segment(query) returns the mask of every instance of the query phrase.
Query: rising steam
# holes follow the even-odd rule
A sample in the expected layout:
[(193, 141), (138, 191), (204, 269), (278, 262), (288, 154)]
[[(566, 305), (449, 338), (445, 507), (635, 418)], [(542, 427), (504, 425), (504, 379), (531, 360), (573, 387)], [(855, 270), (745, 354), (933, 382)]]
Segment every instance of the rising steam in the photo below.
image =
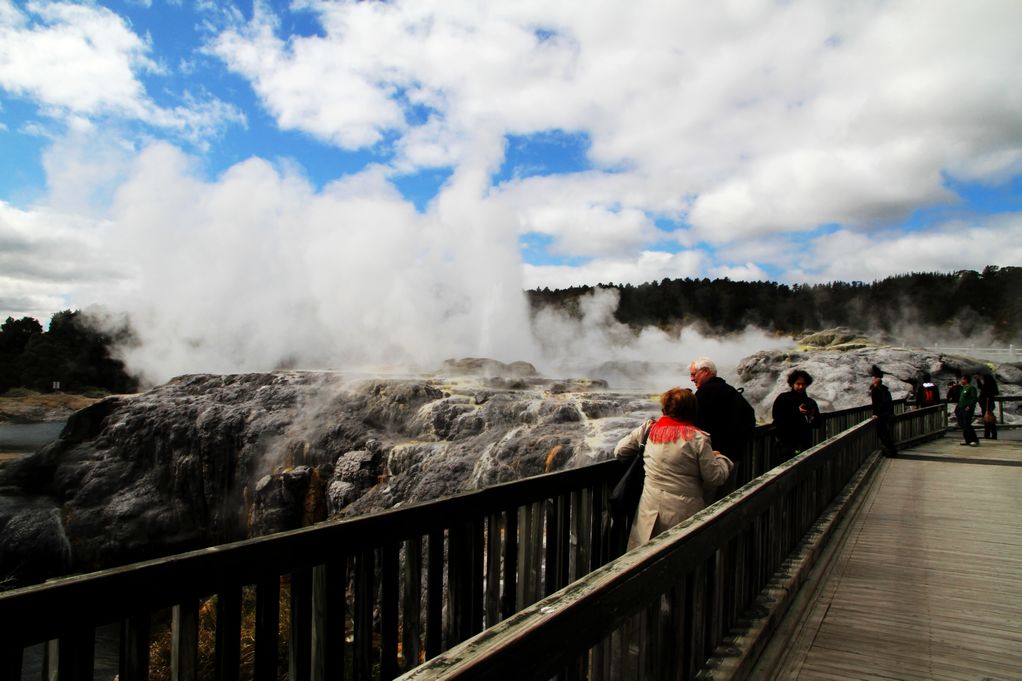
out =
[(655, 375), (655, 386), (687, 381), (683, 365), (700, 354), (715, 356), (725, 371), (748, 352), (785, 343), (754, 331), (741, 340), (714, 338), (691, 329), (672, 334), (651, 328), (636, 334), (612, 318), (618, 295), (612, 290), (597, 291), (584, 300), (580, 319), (546, 310), (531, 319), (524, 294), (515, 216), (504, 203), (487, 200), (477, 174), (457, 173), (425, 212), (419, 212), (401, 196), (378, 167), (314, 190), (303, 177), (255, 158), (236, 165), (214, 184), (198, 180), (185, 154), (161, 143), (143, 152), (115, 196), (111, 253), (135, 267), (133, 286), (108, 293), (108, 307), (126, 312), (139, 342), (119, 349), (129, 369), (151, 385), (183, 373), (265, 371), (279, 368), (433, 370), (446, 358), (477, 356), (506, 361), (529, 360), (547, 376), (586, 375), (605, 362), (648, 362), (673, 366), (674, 376)]

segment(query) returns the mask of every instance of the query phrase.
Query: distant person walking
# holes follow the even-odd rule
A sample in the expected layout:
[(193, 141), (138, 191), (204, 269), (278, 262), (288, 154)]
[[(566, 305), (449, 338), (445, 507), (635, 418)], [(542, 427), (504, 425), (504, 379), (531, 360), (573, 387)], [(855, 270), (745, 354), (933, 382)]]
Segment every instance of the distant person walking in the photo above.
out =
[(946, 396), (948, 404), (951, 406), (952, 416), (957, 424), (959, 421), (959, 410), (958, 403), (961, 390), (961, 384), (957, 381), (950, 381), (948, 385)]
[(885, 456), (892, 457), (897, 456), (897, 449), (891, 431), (891, 423), (894, 415), (893, 402), (889, 389), (883, 383), (883, 372), (876, 364), (871, 367), (872, 380), (869, 390), (873, 415), (872, 418), (877, 435), (883, 447)]
[(789, 459), (812, 446), (813, 430), (819, 427), (822, 422), (817, 403), (805, 393), (814, 380), (809, 373), (800, 369), (795, 369), (787, 376), (787, 383), (791, 389), (777, 396), (772, 407), (772, 414), (775, 437), (780, 447), (780, 452), (774, 463), (780, 463)]
[(997, 439), (996, 399), (995, 398), (999, 393), (999, 389), (996, 380), (992, 374), (983, 374), (980, 379), (979, 398), (979, 403), (982, 415), (984, 426), (984, 439)]
[(959, 394), (958, 409), (958, 420), (963, 432), (964, 442), (959, 445), (979, 446), (979, 439), (973, 425), (975, 409), (979, 401), (979, 396), (975, 387), (971, 385), (971, 375), (963, 374), (960, 380), (961, 389)]
[(646, 424), (641, 425), (620, 440), (614, 450), (615, 456), (623, 458), (638, 455), (644, 456), (645, 477), (641, 496), (627, 544), (629, 550), (642, 544), (704, 508), (704, 490), (719, 485), (729, 478), (733, 467), (732, 461), (711, 446), (709, 435), (694, 425), (700, 405), (692, 391), (675, 387), (663, 393), (660, 400), (663, 415), (647, 430)]
[(715, 363), (707, 357), (701, 357), (692, 361), (689, 366), (690, 378), (697, 389), (695, 393), (698, 403), (698, 415), (695, 421), (696, 426), (710, 435), (712, 447), (727, 457), (734, 463), (732, 474), (726, 482), (718, 487), (714, 496), (708, 500), (716, 501), (731, 493), (737, 487), (738, 470), (744, 466), (743, 478), (749, 476), (748, 464), (744, 456), (747, 442), (755, 425), (755, 414), (748, 407), (748, 403), (735, 388), (718, 376)]

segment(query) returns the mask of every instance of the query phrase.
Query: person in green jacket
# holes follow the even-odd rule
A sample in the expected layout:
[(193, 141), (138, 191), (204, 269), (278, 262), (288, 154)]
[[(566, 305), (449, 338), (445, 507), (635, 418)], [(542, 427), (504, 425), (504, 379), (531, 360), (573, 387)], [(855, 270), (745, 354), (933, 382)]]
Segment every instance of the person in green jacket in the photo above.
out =
[(958, 407), (959, 423), (962, 427), (964, 439), (962, 446), (979, 446), (979, 439), (973, 426), (973, 422), (976, 406), (978, 402), (978, 393), (975, 387), (971, 385), (971, 375), (963, 374), (960, 379), (961, 389), (959, 396)]

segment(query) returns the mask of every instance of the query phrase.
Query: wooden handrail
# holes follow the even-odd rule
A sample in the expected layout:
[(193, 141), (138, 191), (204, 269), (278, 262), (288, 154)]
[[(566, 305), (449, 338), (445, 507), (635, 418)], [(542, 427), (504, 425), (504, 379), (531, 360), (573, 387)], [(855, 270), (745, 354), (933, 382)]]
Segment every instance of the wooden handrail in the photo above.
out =
[[(610, 679), (693, 679), (745, 610), (756, 606), (756, 598), (783, 561), (870, 455), (877, 456), (877, 437), (869, 421), (854, 426), (758, 477), (741, 489), (643, 545), (597, 569), (589, 575), (401, 677), (405, 681), (441, 679), (460, 680), (547, 679), (560, 673), (569, 678)], [(904, 444), (936, 436), (946, 430), (946, 410), (941, 405), (900, 414), (894, 422)]]
[[(275, 678), (280, 608), (292, 623), (290, 648), (296, 677), (334, 678), (331, 671), (353, 665), (355, 677), (388, 679), (452, 647), (590, 573), (622, 553), (628, 523), (610, 517), (605, 498), (622, 469), (618, 461), (606, 461), (352, 519), (325, 522), (306, 528), (199, 550), (0, 593), (0, 616), (8, 632), (0, 642), (0, 678), (18, 678), (25, 646), (57, 640), (47, 663), (66, 670), (77, 666), (75, 660), (92, 659), (97, 627), (118, 623), (121, 629), (121, 681), (126, 681), (146, 668), (150, 640), (169, 626), (176, 642), (174, 663), (182, 680), (196, 665), (200, 604), (215, 601), (218, 678), (234, 678), (243, 603), (255, 603), (255, 678)], [(758, 475), (772, 466), (772, 427), (760, 426), (748, 451), (750, 475)], [(868, 406), (825, 414), (825, 434), (867, 417)], [(90, 664), (86, 667), (72, 678), (92, 679)], [(286, 589), (291, 599), (278, 605)]]

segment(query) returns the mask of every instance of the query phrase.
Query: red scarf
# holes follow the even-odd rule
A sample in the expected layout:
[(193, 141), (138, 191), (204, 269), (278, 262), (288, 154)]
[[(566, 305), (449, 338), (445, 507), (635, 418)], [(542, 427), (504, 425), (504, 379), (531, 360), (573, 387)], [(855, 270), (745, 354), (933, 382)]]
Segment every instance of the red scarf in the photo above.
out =
[(649, 435), (649, 441), (658, 444), (664, 444), (678, 441), (680, 438), (684, 441), (691, 440), (697, 430), (693, 424), (680, 421), (665, 415), (660, 418), (651, 428)]

